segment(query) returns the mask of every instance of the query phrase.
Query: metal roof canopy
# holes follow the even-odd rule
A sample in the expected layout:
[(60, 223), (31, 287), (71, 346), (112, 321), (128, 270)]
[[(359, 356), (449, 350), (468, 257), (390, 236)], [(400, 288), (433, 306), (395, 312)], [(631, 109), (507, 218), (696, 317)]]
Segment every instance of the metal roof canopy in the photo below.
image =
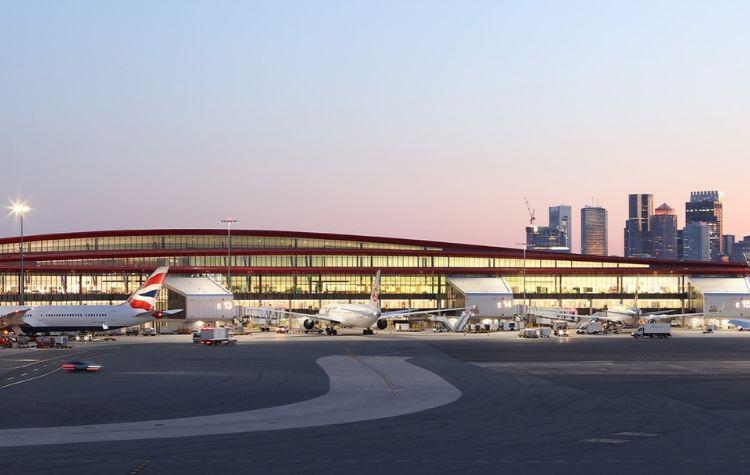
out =
[(194, 295), (213, 296), (232, 296), (230, 291), (209, 277), (180, 277), (172, 275), (167, 275), (164, 282), (164, 286), (170, 290), (184, 296)]
[(745, 318), (750, 317), (750, 278), (744, 277), (726, 278), (689, 276), (689, 281), (703, 297), (703, 311), (706, 316)]
[(750, 278), (736, 277), (732, 278), (716, 277), (706, 277), (688, 276), (689, 281), (697, 290), (703, 294), (725, 294), (746, 295), (750, 296)]
[(172, 275), (168, 275), (163, 283), (166, 288), (185, 298), (185, 319), (206, 321), (217, 320), (232, 320), (235, 316), (233, 294), (227, 289), (209, 277), (179, 277)]
[(513, 293), (505, 280), (501, 277), (448, 277), (447, 282), (466, 298), (466, 306), (476, 306), (476, 316), (481, 317), (513, 317)]
[(499, 277), (494, 277), (490, 278), (484, 277), (448, 277), (447, 281), (454, 286), (465, 295), (470, 294), (478, 294), (482, 295), (497, 294), (512, 294), (511, 290), (503, 278)]

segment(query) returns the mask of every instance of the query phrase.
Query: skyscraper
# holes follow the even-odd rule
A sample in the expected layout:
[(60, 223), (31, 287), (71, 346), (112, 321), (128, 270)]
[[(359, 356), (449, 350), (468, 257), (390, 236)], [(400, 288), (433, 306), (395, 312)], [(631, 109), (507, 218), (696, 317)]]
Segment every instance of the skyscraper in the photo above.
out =
[(629, 194), (629, 212), (624, 231), (624, 248), (626, 257), (651, 257), (651, 252), (650, 245), (651, 217), (653, 214), (653, 195), (649, 194)]
[(596, 206), (587, 206), (581, 209), (581, 253), (586, 254), (606, 256), (608, 253), (607, 230), (607, 212), (604, 208)]
[(743, 236), (745, 237), (741, 240), (734, 242), (732, 248), (731, 260), (735, 262), (746, 263), (750, 257), (750, 236)]
[(526, 242), (529, 249), (548, 250), (560, 252), (570, 252), (572, 247), (571, 234), (571, 221), (572, 208), (569, 206), (562, 205), (549, 208), (549, 226), (526, 226)]
[(736, 235), (723, 235), (722, 238), (723, 254), (731, 259), (734, 253), (734, 247), (736, 240)]
[(711, 256), (710, 228), (707, 223), (700, 222), (686, 223), (686, 225), (683, 231), (683, 256), (684, 260), (711, 261)]
[(573, 240), (572, 235), (573, 224), (572, 217), (572, 207), (567, 205), (559, 205), (555, 206), (549, 207), (549, 227), (558, 229), (564, 236), (564, 243), (568, 250), (572, 250), (572, 244)]
[(711, 255), (710, 260), (720, 260), (723, 252), (723, 244), (722, 240), (723, 232), (723, 213), (724, 193), (720, 191), (700, 191), (698, 192), (691, 192), (690, 201), (686, 203), (686, 225), (692, 223), (704, 223), (709, 227), (710, 250)]
[(678, 259), (677, 228), (677, 217), (673, 208), (664, 203), (655, 210), (654, 214), (651, 218), (651, 233), (652, 257), (663, 259)]
[(566, 246), (565, 237), (559, 229), (549, 226), (526, 226), (526, 242), (529, 249), (543, 250), (547, 250), (559, 252), (570, 252), (570, 248)]

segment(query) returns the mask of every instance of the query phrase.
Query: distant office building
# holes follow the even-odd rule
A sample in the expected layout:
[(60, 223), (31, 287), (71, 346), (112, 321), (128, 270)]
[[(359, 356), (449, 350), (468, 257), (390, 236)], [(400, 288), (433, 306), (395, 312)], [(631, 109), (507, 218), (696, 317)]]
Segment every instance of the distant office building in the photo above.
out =
[(554, 206), (549, 208), (549, 226), (526, 226), (526, 241), (529, 249), (557, 251), (558, 252), (571, 252), (571, 219), (572, 207), (562, 205), (560, 206)]
[(663, 259), (678, 259), (677, 230), (677, 217), (673, 208), (664, 203), (655, 210), (654, 214), (651, 218), (651, 226), (650, 238), (652, 250), (652, 257)]
[(710, 229), (707, 223), (698, 222), (698, 223), (693, 222), (686, 225), (683, 231), (683, 257), (685, 260), (704, 261), (711, 261), (711, 252)]
[(650, 244), (651, 218), (654, 209), (653, 200), (653, 195), (649, 194), (629, 194), (629, 212), (624, 231), (624, 249), (626, 257), (650, 257), (652, 252)]
[(732, 251), (730, 257), (730, 261), (740, 263), (746, 263), (750, 256), (750, 236), (745, 236), (742, 240), (734, 242), (732, 247)]
[(722, 244), (723, 254), (731, 259), (733, 254), (733, 249), (735, 244), (736, 238), (734, 235), (722, 235)]
[(556, 251), (559, 252), (570, 252), (570, 249), (566, 246), (565, 237), (558, 229), (547, 226), (526, 226), (526, 241), (529, 249)]
[(681, 228), (677, 232), (677, 258), (680, 259), (684, 259), (684, 232)]
[(690, 201), (686, 203), (686, 224), (703, 222), (708, 226), (710, 236), (711, 260), (720, 260), (723, 250), (723, 244), (722, 240), (723, 232), (723, 213), (724, 193), (720, 191), (700, 191), (691, 193)]
[(587, 206), (581, 209), (581, 254), (585, 254), (605, 256), (608, 254), (607, 225), (607, 212), (604, 208), (596, 206)]
[(568, 251), (572, 250), (573, 234), (572, 207), (567, 205), (559, 205), (555, 206), (549, 207), (549, 227), (558, 229), (564, 238), (564, 244)]

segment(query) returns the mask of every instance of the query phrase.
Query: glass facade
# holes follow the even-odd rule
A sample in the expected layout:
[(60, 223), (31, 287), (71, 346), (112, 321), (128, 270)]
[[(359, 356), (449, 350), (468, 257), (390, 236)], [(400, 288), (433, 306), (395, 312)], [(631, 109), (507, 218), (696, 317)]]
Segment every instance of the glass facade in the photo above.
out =
[[(367, 302), (375, 270), (383, 269), (381, 295), (384, 308), (437, 308), (445, 305), (447, 276), (502, 276), (519, 299), (523, 291), (524, 261), (521, 250), (453, 244), (443, 245), (414, 241), (360, 238), (354, 239), (328, 239), (317, 235), (271, 236), (241, 230), (232, 235), (232, 257), (228, 259), (226, 236), (214, 231), (194, 231), (129, 233), (119, 236), (111, 233), (59, 236), (30, 236), (25, 243), (25, 293), (28, 304), (110, 304), (125, 300), (156, 266), (169, 265), (174, 275), (208, 275), (231, 289), (239, 305), (276, 305), (299, 310), (314, 310), (328, 302)], [(530, 252), (526, 262), (526, 291), (533, 305), (585, 309), (616, 305), (638, 305), (645, 308), (691, 308), (685, 284), (687, 274), (702, 274), (700, 270), (688, 271), (683, 264), (673, 268), (662, 262), (647, 263), (619, 258), (602, 258), (580, 255)], [(0, 242), (0, 304), (9, 305), (19, 302), (19, 268), (18, 241), (3, 238)], [(226, 265), (232, 266), (231, 282), (226, 281)], [(738, 275), (744, 273), (744, 267), (736, 266)]]

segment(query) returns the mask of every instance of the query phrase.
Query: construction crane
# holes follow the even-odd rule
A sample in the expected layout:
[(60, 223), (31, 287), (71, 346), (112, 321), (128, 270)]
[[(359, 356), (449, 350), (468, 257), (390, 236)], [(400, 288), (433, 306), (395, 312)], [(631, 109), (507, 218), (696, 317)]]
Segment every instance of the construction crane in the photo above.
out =
[(535, 221), (535, 209), (532, 210), (528, 201), (527, 197), (524, 197), (525, 202), (530, 218), (530, 226), (534, 227)]

